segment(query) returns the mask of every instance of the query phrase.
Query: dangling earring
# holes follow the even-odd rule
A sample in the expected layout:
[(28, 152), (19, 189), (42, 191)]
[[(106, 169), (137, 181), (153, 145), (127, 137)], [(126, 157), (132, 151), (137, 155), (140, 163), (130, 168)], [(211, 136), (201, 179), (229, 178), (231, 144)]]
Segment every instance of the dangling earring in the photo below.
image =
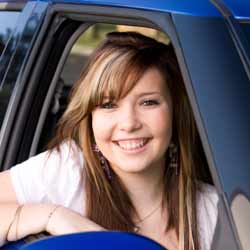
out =
[(105, 158), (100, 150), (96, 144), (93, 144), (92, 147), (93, 150), (96, 154), (104, 171), (109, 180), (113, 179), (112, 178), (110, 169), (109, 164), (106, 158)]
[(178, 149), (177, 145), (175, 145), (172, 141), (169, 146), (169, 152), (170, 162), (169, 167), (173, 169), (175, 169), (176, 173), (177, 176), (178, 174)]

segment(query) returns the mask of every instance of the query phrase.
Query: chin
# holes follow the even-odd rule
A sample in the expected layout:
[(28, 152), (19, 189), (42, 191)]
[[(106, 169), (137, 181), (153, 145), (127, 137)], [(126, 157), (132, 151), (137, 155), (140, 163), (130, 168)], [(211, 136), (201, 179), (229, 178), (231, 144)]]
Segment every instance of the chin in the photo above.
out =
[(117, 166), (113, 168), (114, 171), (118, 173), (116, 174), (129, 173), (138, 174), (143, 173), (151, 168), (150, 167), (148, 164), (142, 164), (141, 160), (139, 164), (133, 163), (129, 164), (129, 162), (128, 161), (126, 165), (124, 165), (124, 163), (119, 165), (119, 167), (117, 167)]

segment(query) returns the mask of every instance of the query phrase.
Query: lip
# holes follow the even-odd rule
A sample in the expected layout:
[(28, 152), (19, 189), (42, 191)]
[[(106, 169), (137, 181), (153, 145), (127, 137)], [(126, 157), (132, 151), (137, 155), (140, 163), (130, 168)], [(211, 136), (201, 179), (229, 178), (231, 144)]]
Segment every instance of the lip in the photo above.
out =
[(150, 137), (146, 136), (148, 137), (143, 136), (141, 137), (136, 137), (126, 138), (114, 139), (113, 142), (124, 141), (129, 141), (136, 140), (134, 141), (139, 140), (146, 139), (150, 139), (153, 137)]
[[(142, 137), (138, 138), (139, 137), (135, 138), (123, 138), (118, 140), (114, 140), (112, 141), (116, 147), (117, 147), (121, 150), (126, 153), (137, 153), (141, 152), (145, 150), (148, 144), (151, 140), (153, 138), (149, 137)], [(128, 143), (133, 141), (135, 143), (139, 141), (143, 141), (144, 139), (144, 145), (142, 146), (137, 147), (133, 148), (128, 148), (128, 146), (122, 147), (119, 143), (119, 142), (123, 142), (127, 141)]]

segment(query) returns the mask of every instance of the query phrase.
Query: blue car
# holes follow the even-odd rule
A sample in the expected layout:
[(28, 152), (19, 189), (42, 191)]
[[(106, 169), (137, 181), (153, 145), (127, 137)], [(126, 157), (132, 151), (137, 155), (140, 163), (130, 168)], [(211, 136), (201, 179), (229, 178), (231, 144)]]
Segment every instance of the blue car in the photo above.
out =
[[(219, 214), (211, 250), (250, 250), (250, 96), (250, 0), (185, 0), (181, 1), (167, 0), (148, 1), (142, 0), (45, 0), (38, 1), (14, 0), (0, 0), (0, 171), (6, 170), (43, 150), (46, 144), (53, 135), (57, 121), (65, 109), (69, 92), (73, 84), (80, 74), (81, 69), (93, 48), (98, 44), (107, 32), (118, 30), (135, 30), (162, 40), (167, 43), (171, 42), (175, 50), (195, 119), (208, 165), (206, 179), (217, 188), (219, 196), (218, 210)], [(53, 237), (30, 244), (28, 248), (24, 242), (9, 247), (16, 250), (22, 245), (23, 249), (39, 249), (59, 248), (66, 249), (70, 245), (74, 248), (85, 242), (86, 249), (95, 249), (87, 246), (96, 239), (101, 239), (103, 249), (116, 249), (115, 245), (107, 246), (107, 242), (119, 240), (120, 249), (133, 249), (130, 245), (126, 246), (121, 242), (134, 241), (132, 234), (107, 233), (106, 238), (99, 234), (84, 238), (79, 234), (73, 236)], [(158, 244), (145, 239), (136, 239), (142, 243), (134, 249), (160, 249)]]

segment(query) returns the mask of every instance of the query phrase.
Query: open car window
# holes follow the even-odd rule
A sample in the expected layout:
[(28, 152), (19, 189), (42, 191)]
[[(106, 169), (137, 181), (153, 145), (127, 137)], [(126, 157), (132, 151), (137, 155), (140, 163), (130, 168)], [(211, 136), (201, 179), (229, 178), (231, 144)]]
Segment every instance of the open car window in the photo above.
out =
[(82, 70), (89, 56), (96, 47), (105, 37), (107, 33), (115, 31), (136, 31), (140, 32), (157, 39), (167, 44), (170, 42), (169, 38), (163, 33), (159, 31), (153, 29), (141, 27), (122, 25), (108, 24), (104, 24), (100, 23), (91, 26), (81, 35), (73, 45), (67, 58), (65, 64), (59, 77), (56, 86), (54, 95), (49, 108), (44, 126), (41, 133), (37, 149), (35, 145), (32, 150), (32, 154), (39, 152), (41, 152), (46, 149), (46, 145), (55, 134), (56, 125), (59, 119), (62, 115), (65, 110), (68, 103), (69, 99), (70, 92), (73, 86), (79, 78)]

